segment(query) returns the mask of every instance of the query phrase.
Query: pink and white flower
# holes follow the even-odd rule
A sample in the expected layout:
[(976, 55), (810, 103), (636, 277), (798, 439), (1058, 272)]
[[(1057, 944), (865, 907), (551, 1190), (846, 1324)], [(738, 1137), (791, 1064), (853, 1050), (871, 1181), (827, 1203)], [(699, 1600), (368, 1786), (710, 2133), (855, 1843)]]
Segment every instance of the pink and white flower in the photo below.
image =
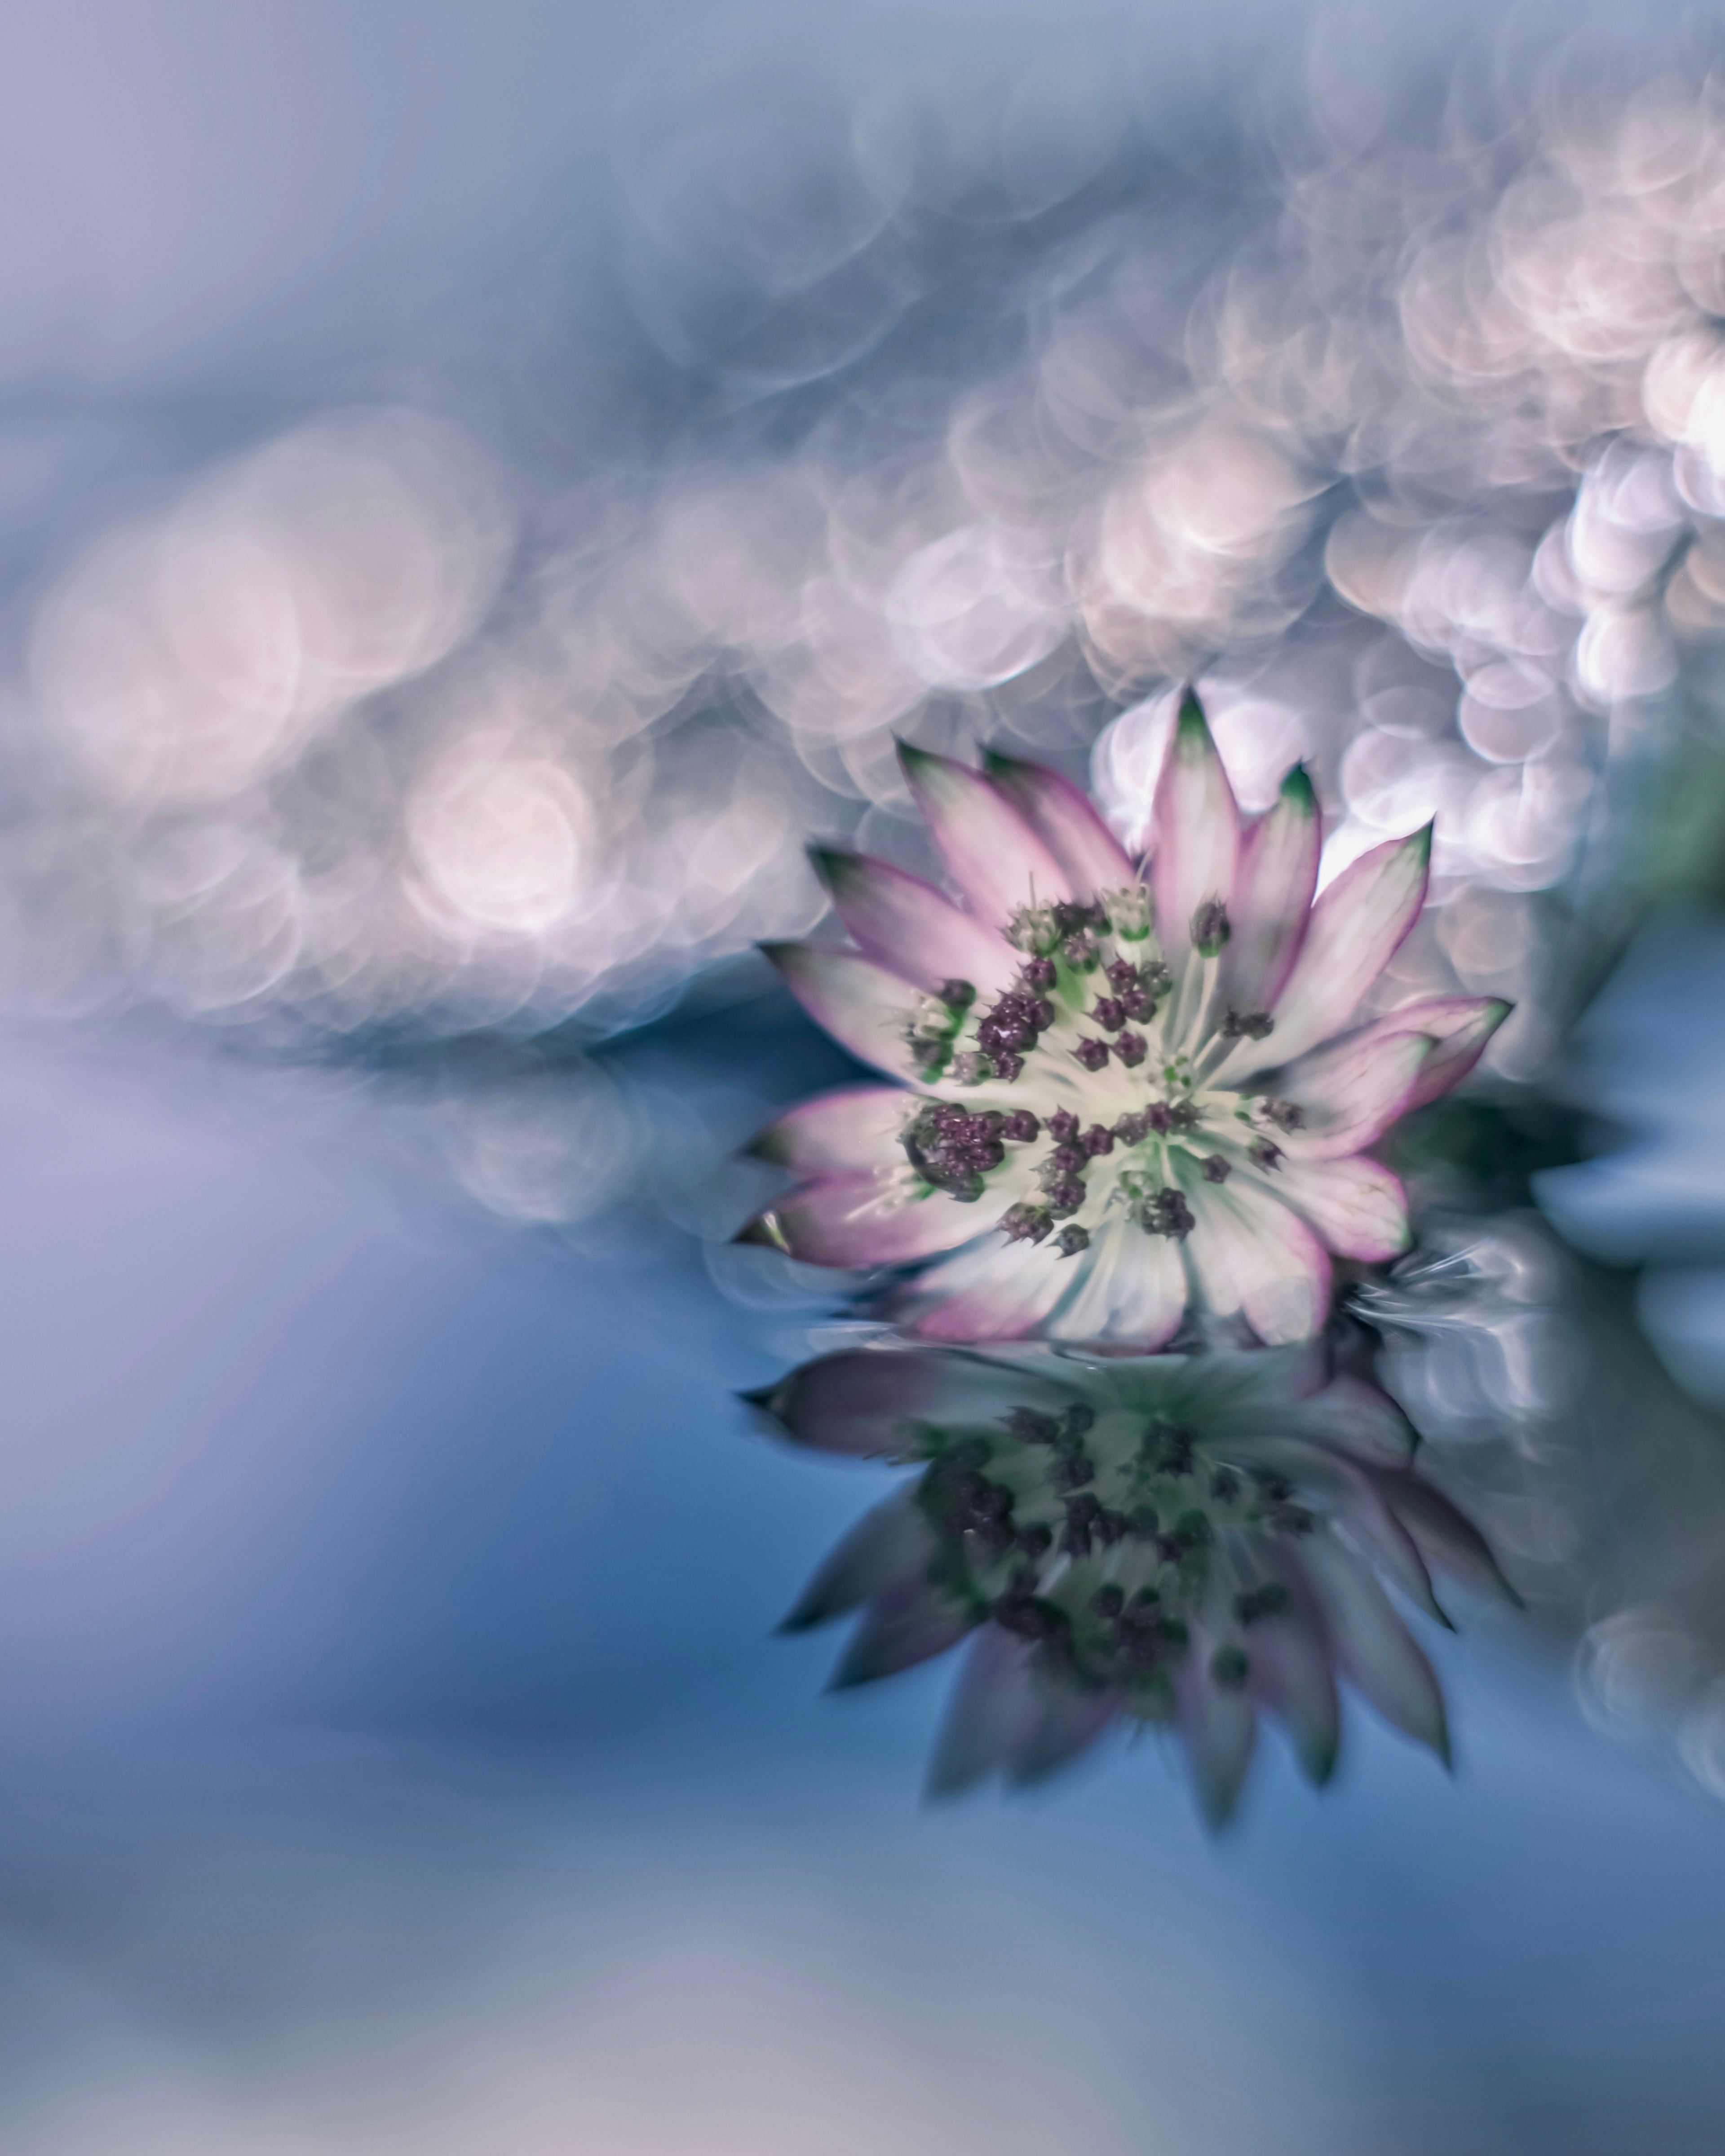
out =
[(1329, 1308), (1332, 1255), (1381, 1261), (1407, 1247), (1407, 1202), (1397, 1178), (1368, 1152), (1400, 1115), (1449, 1090), (1471, 1068), (1511, 1007), (1495, 998), (1429, 997), (1362, 1024), (1359, 1009), (1420, 913), (1428, 884), (1430, 827), (1364, 854), (1314, 900), (1322, 833), (1311, 783), (1296, 765), (1268, 814), (1245, 825), (1196, 698), (1188, 694), (1154, 798), (1150, 857), (1135, 865), (1077, 788), (1045, 768), (992, 754), (981, 772), (916, 748), (901, 751), (907, 778), (958, 898), (868, 856), (820, 850), (814, 860), (855, 949), (778, 945), (768, 951), (809, 1013), (855, 1054), (911, 1087), (855, 1086), (806, 1102), (772, 1125), (755, 1149), (799, 1178), (742, 1236), (833, 1267), (923, 1266), (894, 1298), (894, 1315), (917, 1337), (957, 1342), (1033, 1337), (1160, 1347), (1195, 1306), (1280, 1345), (1314, 1335)]
[(1322, 1784), (1336, 1763), (1343, 1680), (1397, 1727), (1448, 1759), (1445, 1709), (1435, 1674), (1389, 1591), (1443, 1625), (1432, 1574), (1517, 1601), (1477, 1528), (1414, 1467), (1415, 1433), (1394, 1401), (1371, 1383), (1332, 1369), (1321, 1348), (1127, 1357), (1036, 1343), (977, 1351), (879, 1343), (816, 1359), (748, 1399), (776, 1432), (815, 1450), (912, 1463), (919, 1471), (860, 1520), (822, 1566), (785, 1621), (793, 1631), (854, 1614), (858, 1620), (834, 1680), (842, 1686), (877, 1680), (969, 1643), (930, 1779), (935, 1791), (957, 1790), (994, 1774), (1014, 1784), (1037, 1780), (1084, 1753), (1111, 1727), (1163, 1726), (1183, 1739), (1207, 1817), (1219, 1825), (1235, 1807), (1264, 1715), (1284, 1723), (1307, 1774)]

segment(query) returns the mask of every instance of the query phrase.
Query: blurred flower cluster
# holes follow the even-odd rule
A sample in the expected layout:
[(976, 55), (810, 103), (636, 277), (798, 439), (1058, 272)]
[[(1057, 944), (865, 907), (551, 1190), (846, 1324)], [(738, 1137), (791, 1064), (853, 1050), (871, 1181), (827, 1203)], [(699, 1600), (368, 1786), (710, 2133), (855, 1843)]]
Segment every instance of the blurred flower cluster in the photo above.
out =
[(1700, 657), (1725, 629), (1725, 368), (1717, 339), (1725, 139), (1709, 78), (1665, 73), (1653, 38), (1629, 78), (1577, 38), (1519, 45), (1510, 31), (1462, 54), (1441, 95), (1415, 74), (1356, 81), (1332, 38), (1216, 109), (1202, 144), (1180, 135), (1171, 59), (1123, 47), (927, 56), (891, 82), (808, 60), (799, 95), (692, 59), (634, 91), (612, 168), (619, 369), (523, 331), (515, 401), (422, 370), (412, 399), (315, 417), (94, 539), (33, 600), (12, 698), (26, 709), (1, 871), (17, 988), (59, 1004), (140, 993), (198, 1016), (355, 1034), (578, 1024), (596, 1036), (661, 1010), (703, 968), (814, 927), (826, 904), (799, 851), (810, 832), (919, 861), (893, 730), (949, 753), (987, 737), (1094, 774), (1122, 837), (1173, 716), (1166, 682), (1204, 666), (1220, 754), (1249, 812), (1303, 757), (1329, 829), (1326, 870), (1438, 814), (1431, 918), (1399, 961), (1399, 990), (1507, 995), (1520, 1006), (1492, 1056), (1522, 1074), (1548, 1055), (1568, 987), (1543, 894), (1610, 872), (1615, 817), (1679, 724), (1715, 724)]
[(1334, 1768), (1339, 1736), (1338, 1671), (1399, 1728), (1449, 1758), (1444, 1705), (1430, 1666), (1383, 1591), (1379, 1571), (1440, 1622), (1427, 1563), (1507, 1594), (1488, 1548), (1464, 1517), (1414, 1469), (1412, 1429), (1386, 1395), (1354, 1377), (1323, 1374), (1323, 1358), (1291, 1350), (1097, 1359), (1075, 1348), (967, 1352), (874, 1344), (809, 1363), (755, 1402), (795, 1442), (833, 1452), (917, 1462), (919, 1475), (871, 1512), (829, 1558), (786, 1621), (792, 1630), (862, 1610), (834, 1681), (842, 1686), (893, 1674), (972, 1639), (931, 1774), (933, 1789), (956, 1790), (998, 1772), (1017, 1784), (1042, 1778), (1086, 1752), (1112, 1724), (1172, 1725), (1184, 1741), (1205, 1815), (1218, 1825), (1231, 1814), (1250, 1759), (1260, 1710), (1285, 1722), (1307, 1775), (1322, 1784)]

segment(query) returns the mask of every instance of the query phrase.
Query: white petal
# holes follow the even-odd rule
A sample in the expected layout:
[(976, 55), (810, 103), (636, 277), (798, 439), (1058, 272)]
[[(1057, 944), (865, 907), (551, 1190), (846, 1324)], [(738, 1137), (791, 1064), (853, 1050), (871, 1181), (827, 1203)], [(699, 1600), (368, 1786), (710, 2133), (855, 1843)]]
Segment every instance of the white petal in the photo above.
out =
[(907, 1116), (914, 1108), (916, 1096), (898, 1087), (856, 1086), (810, 1098), (779, 1116), (752, 1141), (747, 1150), (755, 1157), (808, 1175), (886, 1165), (904, 1156), (899, 1139)]
[(832, 1176), (811, 1183), (776, 1201), (742, 1236), (744, 1240), (773, 1243), (800, 1261), (844, 1268), (903, 1264), (953, 1249), (991, 1226), (1019, 1196), (1026, 1179), (1007, 1170), (975, 1203), (962, 1204), (944, 1192), (911, 1196), (908, 1169), (895, 1167), (882, 1170)]
[(1376, 1161), (1360, 1154), (1337, 1160), (1306, 1160), (1288, 1155), (1273, 1170), (1235, 1170), (1257, 1177), (1315, 1229), (1332, 1252), (1362, 1260), (1379, 1261), (1399, 1255), (1409, 1246), (1409, 1229), (1406, 1194), (1398, 1178)]
[(1327, 1313), (1331, 1276), (1328, 1257), (1304, 1222), (1267, 1191), (1237, 1176), (1221, 1185), (1206, 1183), (1190, 1157), (1182, 1156), (1178, 1173), (1196, 1223), (1184, 1245), (1205, 1306), (1219, 1316), (1240, 1313), (1266, 1344), (1285, 1345), (1310, 1337), (1320, 1329)]
[(922, 1273), (892, 1306), (910, 1333), (917, 1338), (957, 1342), (1023, 1338), (1035, 1332), (1071, 1285), (1070, 1269), (1047, 1244), (1009, 1243), (997, 1235), (960, 1252)]
[(1021, 814), (1064, 870), (1076, 896), (1089, 900), (1137, 881), (1137, 870), (1084, 793), (1064, 778), (1038, 765), (988, 752), (983, 763), (990, 781)]
[(1243, 1014), (1270, 1010), (1283, 988), (1305, 937), (1318, 867), (1322, 828), (1316, 799), (1304, 767), (1297, 764), (1284, 780), (1278, 801), (1253, 827), (1244, 842), (1230, 909), (1231, 935), (1223, 961), (1222, 992), (1225, 1007)]
[(1300, 1128), (1270, 1133), (1289, 1158), (1316, 1161), (1345, 1158), (1373, 1142), (1411, 1104), (1434, 1045), (1423, 1033), (1378, 1034), (1368, 1031), (1299, 1060), (1275, 1079), (1276, 1096), (1297, 1105), (1305, 1118)]
[(776, 943), (760, 947), (809, 1014), (851, 1053), (896, 1076), (915, 1080), (919, 1075), (905, 1034), (917, 992), (896, 975), (855, 954), (796, 943)]
[(956, 907), (929, 884), (890, 864), (840, 850), (814, 849), (810, 856), (843, 923), (866, 956), (926, 991), (937, 992), (950, 981), (962, 980), (984, 992), (1004, 987), (1014, 976), (1023, 959), (999, 935)]
[(1421, 1031), (1434, 1041), (1434, 1053), (1421, 1070), (1408, 1108), (1421, 1106), (1454, 1088), (1471, 1070), (1514, 1005), (1501, 998), (1455, 996), (1425, 998), (1401, 1006), (1363, 1029), (1353, 1038), (1359, 1040), (1396, 1032)]
[(981, 774), (949, 759), (901, 743), (900, 757), (906, 778), (947, 869), (968, 898), (978, 919), (988, 927), (1004, 931), (1016, 911), (1031, 903), (1043, 904), (1073, 898), (1071, 885), (1053, 855), (1022, 816)]
[(1156, 792), (1153, 824), (1154, 840), (1152, 873), (1158, 937), (1177, 980), (1190, 947), (1190, 924), (1197, 910), (1208, 901), (1228, 902), (1235, 886), (1240, 823), (1235, 799), (1197, 698), (1188, 691)]
[(1251, 1072), (1278, 1065), (1332, 1037), (1343, 1029), (1420, 914), (1429, 878), (1431, 829), (1429, 826), (1406, 839), (1378, 846), (1351, 865), (1317, 900), (1299, 955), (1273, 1008), (1274, 1030), (1264, 1041), (1241, 1043), (1217, 1073), (1219, 1081), (1233, 1083)]
[(1045, 1327), (1048, 1337), (1074, 1341), (1093, 1340), (1132, 1343), (1149, 1351), (1162, 1346), (1179, 1327), (1188, 1301), (1186, 1275), (1175, 1244), (1168, 1238), (1147, 1235), (1136, 1224), (1117, 1217), (1096, 1231), (1090, 1250), (1076, 1260), (1060, 1262), (1086, 1268), (1075, 1282), (1074, 1291)]

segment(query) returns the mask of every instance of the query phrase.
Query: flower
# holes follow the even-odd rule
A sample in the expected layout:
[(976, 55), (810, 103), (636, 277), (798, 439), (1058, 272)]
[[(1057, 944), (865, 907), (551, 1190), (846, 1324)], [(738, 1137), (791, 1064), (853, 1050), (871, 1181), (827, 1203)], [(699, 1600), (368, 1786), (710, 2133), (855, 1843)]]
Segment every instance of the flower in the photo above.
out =
[(1184, 1741), (1206, 1816), (1218, 1825), (1231, 1813), (1250, 1761), (1260, 1709), (1281, 1717), (1307, 1776), (1321, 1784), (1333, 1770), (1340, 1734), (1337, 1676), (1345, 1676), (1391, 1723), (1449, 1759), (1444, 1702), (1430, 1664), (1390, 1601), (1379, 1575), (1440, 1624), (1429, 1565), (1515, 1599), (1478, 1531), (1411, 1466), (1415, 1435), (1389, 1396), (1358, 1378), (1327, 1375), (1317, 1350), (1288, 1349), (1110, 1358), (1039, 1344), (983, 1352), (901, 1345), (867, 1347), (816, 1359), (749, 1400), (795, 1442), (832, 1452), (916, 1461), (921, 1472), (866, 1516), (826, 1560), (785, 1622), (793, 1630), (861, 1611), (834, 1681), (842, 1686), (883, 1677), (971, 1640), (932, 1768), (931, 1789), (954, 1792), (997, 1772), (1014, 1784), (1036, 1780), (1076, 1758), (1115, 1722), (1172, 1725)]
[(1358, 1009), (1420, 912), (1428, 880), (1430, 827), (1364, 854), (1315, 900), (1321, 819), (1307, 774), (1296, 765), (1271, 811), (1245, 829), (1196, 697), (1188, 695), (1153, 800), (1152, 859), (1137, 869), (1081, 792), (1049, 770), (992, 754), (983, 772), (907, 747), (901, 761), (942, 858), (968, 908), (893, 865), (854, 854), (822, 850), (814, 858), (855, 951), (778, 945), (767, 950), (809, 1011), (854, 1053), (916, 1088), (855, 1086), (805, 1102), (764, 1132), (754, 1149), (799, 1178), (739, 1237), (839, 1268), (931, 1263), (891, 1301), (891, 1312), (920, 1337), (958, 1341), (1044, 1337), (1159, 1347), (1175, 1336), (1190, 1301), (1276, 1344), (1312, 1336), (1329, 1307), (1331, 1255), (1384, 1260), (1408, 1245), (1407, 1200), (1397, 1178), (1365, 1152), (1403, 1112), (1447, 1091), (1471, 1069), (1511, 1006), (1496, 998), (1436, 996), (1355, 1024)]

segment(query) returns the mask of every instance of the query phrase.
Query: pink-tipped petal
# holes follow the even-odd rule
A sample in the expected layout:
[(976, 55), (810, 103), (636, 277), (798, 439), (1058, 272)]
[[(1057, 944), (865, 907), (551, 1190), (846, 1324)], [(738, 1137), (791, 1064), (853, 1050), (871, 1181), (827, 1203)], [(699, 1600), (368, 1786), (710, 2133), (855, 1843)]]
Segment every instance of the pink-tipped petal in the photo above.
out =
[(1187, 1748), (1201, 1809), (1211, 1830), (1219, 1829), (1232, 1816), (1250, 1759), (1255, 1736), (1255, 1712), (1250, 1691), (1245, 1687), (1218, 1685), (1209, 1666), (1214, 1644), (1202, 1629), (1194, 1630), (1191, 1646), (1176, 1680), (1178, 1726)]
[(1450, 1622), (1436, 1601), (1425, 1562), (1409, 1530), (1396, 1516), (1365, 1471), (1337, 1455), (1335, 1462), (1343, 1476), (1344, 1492), (1337, 1517), (1358, 1552), (1378, 1568), (1416, 1607), (1448, 1630)]
[(1341, 1732), (1339, 1702), (1330, 1657), (1312, 1619), (1296, 1605), (1251, 1629), (1248, 1649), (1253, 1693), (1286, 1725), (1302, 1770), (1314, 1784), (1322, 1786), (1334, 1771)]
[(866, 1513), (829, 1553), (778, 1628), (787, 1633), (808, 1630), (848, 1613), (918, 1566), (926, 1568), (937, 1550), (924, 1516), (912, 1499), (901, 1491)]
[(1421, 1033), (1360, 1034), (1299, 1059), (1275, 1079), (1276, 1097), (1297, 1105), (1304, 1119), (1298, 1128), (1275, 1132), (1275, 1142), (1291, 1159), (1313, 1162), (1342, 1160), (1373, 1143), (1409, 1106), (1434, 1049), (1430, 1040)]
[(1225, 906), (1235, 889), (1240, 843), (1238, 806), (1197, 698), (1187, 691), (1155, 795), (1152, 876), (1158, 935), (1168, 963), (1178, 976), (1189, 950), (1191, 922), (1199, 908), (1214, 901)]
[(989, 780), (1023, 817), (1058, 862), (1078, 898), (1090, 900), (1137, 881), (1137, 870), (1085, 794), (1063, 777), (1040, 766), (985, 751), (984, 767)]
[(1070, 1265), (1064, 1265), (1045, 1245), (991, 1240), (942, 1261), (921, 1274), (899, 1303), (908, 1332), (919, 1339), (956, 1343), (1024, 1338), (1040, 1332), (1053, 1310), (1072, 1285)]
[(1184, 1245), (1205, 1305), (1218, 1316), (1242, 1315), (1258, 1337), (1268, 1345), (1286, 1345), (1309, 1338), (1319, 1330), (1327, 1312), (1331, 1280), (1330, 1262), (1315, 1235), (1278, 1198), (1238, 1177), (1219, 1185), (1205, 1181), (1189, 1158), (1181, 1170), (1181, 1182), (1196, 1222)]
[(957, 1604), (928, 1584), (926, 1567), (919, 1565), (879, 1594), (866, 1609), (831, 1681), (832, 1689), (843, 1689), (897, 1673), (949, 1650), (973, 1629), (977, 1620), (968, 1606)]
[(1137, 1225), (1117, 1216), (1096, 1229), (1090, 1250), (1079, 1259), (1063, 1262), (1084, 1269), (1068, 1298), (1045, 1328), (1050, 1338), (1130, 1343), (1148, 1353), (1163, 1345), (1178, 1329), (1187, 1303), (1187, 1282), (1177, 1246), (1167, 1238), (1146, 1236)]
[(1033, 1686), (1031, 1644), (992, 1624), (980, 1629), (966, 1653), (929, 1771), (927, 1787), (931, 1796), (957, 1794), (1007, 1766), (1035, 1728), (1042, 1705)]
[(1499, 1595), (1517, 1608), (1523, 1606), (1520, 1597), (1505, 1578), (1488, 1543), (1472, 1522), (1435, 1487), (1405, 1472), (1375, 1467), (1367, 1469), (1381, 1494), (1414, 1540), (1428, 1563), (1474, 1587)]
[(783, 1114), (752, 1140), (746, 1150), (754, 1157), (809, 1177), (892, 1165), (905, 1158), (900, 1140), (907, 1116), (916, 1106), (915, 1097), (899, 1088), (860, 1085), (814, 1097)]
[(1403, 1409), (1377, 1386), (1346, 1373), (1333, 1379), (1310, 1400), (1296, 1404), (1287, 1425), (1346, 1454), (1363, 1466), (1401, 1471), (1409, 1465), (1419, 1445), (1418, 1435)]
[(1116, 1717), (1120, 1702), (1112, 1691), (1081, 1692), (1049, 1688), (1044, 1689), (1035, 1722), (1015, 1748), (1008, 1767), (1008, 1779), (1015, 1788), (1034, 1785), (1069, 1766), (1094, 1745)]
[(1322, 823), (1315, 795), (1303, 765), (1296, 765), (1284, 780), (1277, 803), (1254, 825), (1243, 843), (1230, 911), (1231, 934), (1223, 958), (1222, 988), (1224, 1007), (1242, 1014), (1270, 1011), (1288, 978), (1305, 937), (1317, 879), (1322, 840)]
[(1073, 889), (1054, 855), (1022, 815), (982, 774), (952, 760), (901, 743), (900, 757), (908, 783), (948, 872), (964, 893), (978, 919), (990, 928), (1004, 931), (1017, 911), (1034, 903), (1040, 905), (1073, 898)]
[(1404, 839), (1379, 845), (1351, 864), (1316, 901), (1300, 952), (1273, 1007), (1274, 1030), (1263, 1041), (1242, 1043), (1219, 1072), (1231, 1080), (1286, 1062), (1336, 1035), (1348, 1023), (1420, 916), (1429, 880), (1431, 831), (1429, 825)]
[(1384, 1261), (1400, 1255), (1409, 1246), (1410, 1231), (1406, 1193), (1398, 1178), (1376, 1161), (1361, 1154), (1338, 1159), (1308, 1160), (1289, 1154), (1272, 1170), (1260, 1172), (1266, 1185), (1313, 1228), (1332, 1254), (1367, 1261)]
[(1005, 1178), (973, 1204), (962, 1204), (942, 1191), (917, 1197), (907, 1168), (828, 1176), (788, 1193), (760, 1216), (768, 1234), (745, 1235), (748, 1240), (770, 1240), (798, 1261), (845, 1268), (907, 1264), (947, 1250), (992, 1227), (1019, 1194), (1014, 1181)]
[(949, 982), (962, 981), (984, 993), (1004, 988), (1012, 980), (1023, 959), (1001, 937), (973, 917), (961, 911), (928, 883), (891, 865), (851, 852), (819, 848), (810, 857), (840, 919), (865, 955), (923, 990), (936, 993)]
[(1456, 996), (1425, 998), (1400, 1007), (1363, 1029), (1355, 1038), (1363, 1041), (1374, 1035), (1405, 1031), (1422, 1032), (1434, 1041), (1433, 1054), (1422, 1069), (1408, 1108), (1420, 1106), (1454, 1088), (1472, 1070), (1497, 1031), (1515, 1007), (1502, 998)]
[(771, 1417), (783, 1435), (812, 1449), (854, 1457), (902, 1456), (914, 1443), (917, 1424), (961, 1409), (988, 1420), (1027, 1399), (1023, 1373), (975, 1358), (943, 1357), (892, 1348), (871, 1347), (839, 1352), (800, 1366), (776, 1384), (743, 1396), (749, 1404)]
[(1327, 1636), (1345, 1672), (1384, 1718), (1416, 1740), (1430, 1746), (1447, 1765), (1450, 1757), (1447, 1723), (1441, 1693), (1431, 1666), (1368, 1568), (1330, 1536), (1313, 1535), (1301, 1543), (1297, 1558), (1317, 1593)]
[(906, 1036), (916, 992), (901, 978), (860, 955), (797, 943), (772, 943), (760, 947), (809, 1015), (852, 1054), (895, 1076), (912, 1081), (920, 1076)]

